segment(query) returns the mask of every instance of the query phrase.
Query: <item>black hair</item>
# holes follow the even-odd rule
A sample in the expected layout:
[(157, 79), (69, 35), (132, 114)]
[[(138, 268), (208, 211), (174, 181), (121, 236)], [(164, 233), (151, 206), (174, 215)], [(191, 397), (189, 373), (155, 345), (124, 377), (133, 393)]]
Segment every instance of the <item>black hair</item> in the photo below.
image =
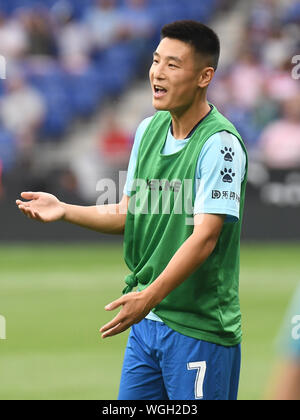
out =
[(161, 39), (166, 38), (176, 39), (192, 45), (197, 53), (208, 59), (209, 65), (213, 67), (215, 71), (218, 66), (220, 51), (220, 41), (218, 35), (209, 27), (199, 22), (191, 20), (182, 20), (164, 25), (161, 31)]

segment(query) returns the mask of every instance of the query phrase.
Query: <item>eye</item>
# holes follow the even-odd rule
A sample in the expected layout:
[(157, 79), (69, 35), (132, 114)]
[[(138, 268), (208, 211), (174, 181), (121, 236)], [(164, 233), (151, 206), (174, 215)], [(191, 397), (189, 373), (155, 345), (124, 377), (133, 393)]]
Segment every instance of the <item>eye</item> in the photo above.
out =
[(178, 66), (174, 65), (176, 64), (170, 63), (169, 62), (169, 67), (172, 68), (178, 68)]

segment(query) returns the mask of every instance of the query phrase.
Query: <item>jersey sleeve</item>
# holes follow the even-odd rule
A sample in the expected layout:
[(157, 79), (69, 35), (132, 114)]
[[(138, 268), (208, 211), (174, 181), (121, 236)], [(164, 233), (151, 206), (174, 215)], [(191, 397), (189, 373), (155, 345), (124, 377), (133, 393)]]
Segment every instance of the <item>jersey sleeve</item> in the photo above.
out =
[(292, 297), (285, 314), (278, 334), (275, 341), (275, 347), (277, 354), (285, 358), (294, 359), (298, 361), (300, 360), (300, 284), (299, 284)]
[(132, 148), (128, 166), (126, 181), (123, 191), (124, 194), (130, 196), (131, 194), (131, 190), (134, 177), (135, 170), (137, 162), (138, 154), (140, 143), (145, 131), (147, 128), (153, 117), (148, 117), (141, 122), (137, 129), (135, 136), (134, 143)]
[(230, 133), (226, 132), (221, 132), (214, 135), (208, 139), (200, 153), (198, 160), (196, 172), (196, 186), (194, 208), (194, 215), (203, 213), (214, 214), (226, 214), (225, 222), (236, 222), (239, 218), (240, 200), (241, 184), (245, 176), (246, 160), (245, 153), (238, 139)]

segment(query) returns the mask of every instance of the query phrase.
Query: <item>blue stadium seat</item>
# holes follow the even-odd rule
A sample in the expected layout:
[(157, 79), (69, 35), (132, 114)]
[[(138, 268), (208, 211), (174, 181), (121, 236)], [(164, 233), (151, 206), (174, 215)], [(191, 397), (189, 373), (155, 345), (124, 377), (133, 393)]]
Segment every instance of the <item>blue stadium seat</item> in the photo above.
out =
[(298, 22), (300, 21), (300, 2), (298, 1), (294, 1), (287, 9), (284, 13), (283, 11), (283, 15), (282, 19), (283, 23)]
[(68, 99), (64, 93), (61, 89), (57, 90), (50, 89), (46, 92), (48, 93), (44, 92), (44, 98), (46, 102), (47, 110), (46, 116), (41, 128), (40, 131), (41, 138), (44, 138), (44, 136), (51, 138), (59, 137), (63, 135), (69, 127), (74, 115)]
[(51, 137), (60, 136), (64, 134), (75, 114), (70, 96), (69, 97), (65, 83), (64, 73), (56, 63), (49, 63), (49, 64), (46, 68), (40, 69), (36, 69), (32, 68), (27, 71), (27, 81), (41, 93), (45, 101), (47, 109), (45, 120), (39, 133)]
[[(137, 74), (142, 54), (140, 40), (133, 40), (112, 45), (104, 51), (92, 58), (92, 65), (82, 74), (69, 73), (61, 69), (58, 62), (54, 60), (48, 64), (41, 70), (29, 69), (28, 74), (28, 81), (42, 93), (47, 105), (47, 114), (41, 132), (48, 136), (58, 136), (63, 135), (75, 116), (88, 116), (97, 108), (105, 96), (120, 95)], [(154, 45), (159, 38), (159, 31), (162, 24), (179, 19), (191, 19), (206, 20), (213, 13), (218, 0), (150, 0), (146, 6), (157, 29), (152, 40)], [(72, 8), (74, 17), (81, 20), (87, 10), (96, 0), (1, 0), (0, 8), (10, 15), (16, 8), (28, 8), (43, 6), (50, 9), (62, 1), (67, 1)], [(117, 7), (126, 7), (126, 0), (116, 0)], [(0, 80), (0, 96), (4, 93)]]
[(104, 95), (104, 90), (101, 85), (101, 77), (95, 66), (91, 65), (84, 73), (80, 74), (65, 73), (64, 78), (64, 87), (74, 111), (79, 116), (88, 116), (100, 105)]
[(153, 17), (153, 21), (159, 30), (163, 24), (169, 23), (176, 20), (188, 19), (192, 19), (200, 21), (205, 22), (211, 17), (216, 8), (217, 0), (203, 0), (199, 1), (191, 0), (163, 0), (165, 1), (157, 0), (150, 0), (149, 3), (149, 13), (151, 13)]
[(97, 61), (97, 66), (99, 74), (101, 86), (103, 86), (108, 94), (117, 95), (122, 92), (128, 82), (130, 82), (135, 75), (137, 70), (138, 58), (133, 44), (129, 42), (127, 43), (123, 42), (123, 43), (116, 44), (106, 50)]

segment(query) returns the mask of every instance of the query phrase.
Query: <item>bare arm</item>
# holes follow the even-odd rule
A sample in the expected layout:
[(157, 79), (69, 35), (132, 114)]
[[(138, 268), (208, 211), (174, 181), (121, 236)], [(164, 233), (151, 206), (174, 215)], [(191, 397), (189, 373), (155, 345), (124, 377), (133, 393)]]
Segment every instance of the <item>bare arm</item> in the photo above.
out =
[(122, 234), (124, 230), (129, 199), (128, 195), (124, 195), (120, 203), (85, 207), (68, 204), (63, 204), (65, 211), (63, 219), (68, 222), (97, 231), (104, 233), (117, 234)]
[(126, 194), (119, 203), (95, 206), (80, 206), (64, 203), (57, 199), (54, 195), (42, 192), (22, 192), (21, 197), (27, 201), (16, 200), (19, 209), (26, 215), (32, 219), (46, 223), (61, 220), (103, 233), (118, 234), (122, 234), (124, 230), (129, 198)]
[(133, 292), (123, 296), (105, 307), (106, 310), (112, 310), (122, 305), (122, 309), (114, 319), (100, 329), (103, 338), (115, 335), (126, 330), (133, 324), (142, 320), (150, 311), (155, 306), (165, 298), (168, 294), (182, 283), (207, 259), (214, 249), (223, 226), (225, 216), (221, 215), (216, 215), (207, 214), (203, 215), (196, 215), (194, 219), (195, 223), (193, 234), (187, 239), (177, 251), (165, 269), (150, 286), (140, 292)]

